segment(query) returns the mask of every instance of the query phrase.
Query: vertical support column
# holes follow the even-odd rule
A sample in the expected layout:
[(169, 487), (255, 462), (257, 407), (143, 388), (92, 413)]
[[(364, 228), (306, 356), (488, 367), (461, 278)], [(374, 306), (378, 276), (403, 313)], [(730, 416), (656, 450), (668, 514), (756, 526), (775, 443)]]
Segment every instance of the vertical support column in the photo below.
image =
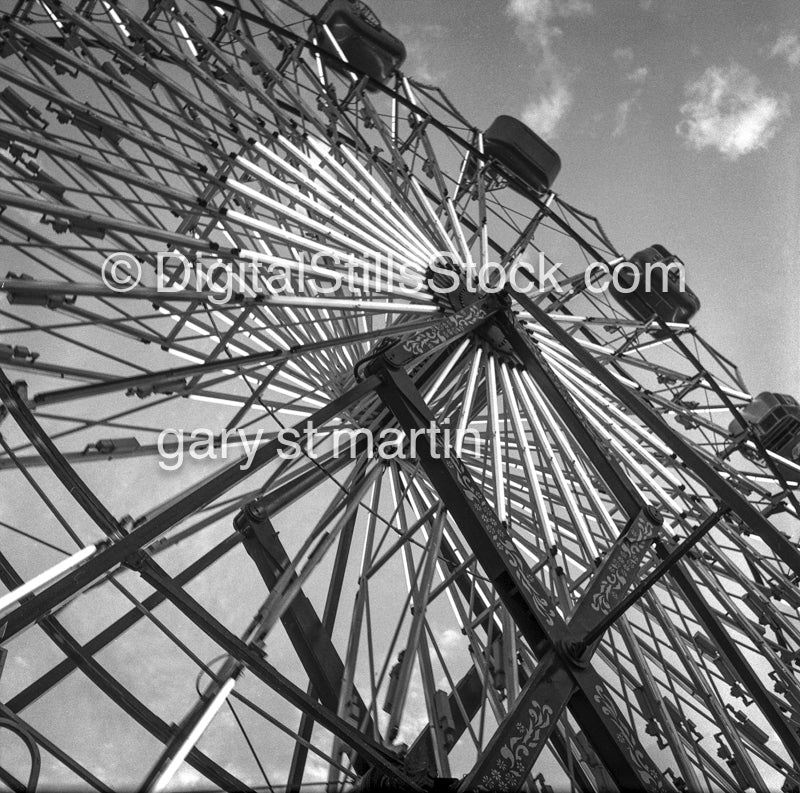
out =
[[(338, 709), (340, 688), (344, 673), (344, 665), (331, 640), (329, 631), (325, 629), (314, 608), (301, 589), (281, 619), (283, 625), (313, 687), (313, 692), (324, 706), (334, 712)], [(272, 589), (291, 562), (270, 520), (267, 503), (261, 499), (250, 503), (237, 516), (233, 524), (243, 537), (243, 546), (255, 563), (268, 589)], [(367, 707), (356, 690), (353, 691), (353, 704), (358, 712), (358, 725), (366, 718), (365, 732), (372, 734), (372, 724)], [(357, 757), (354, 763), (355, 770), (360, 774), (366, 773), (370, 766)]]
[(540, 738), (549, 733), (567, 703), (621, 791), (667, 791), (666, 782), (644, 750), (602, 679), (584, 660), (571, 658), (568, 651), (572, 637), (568, 627), (553, 606), (546, 592), (531, 574), (513, 540), (461, 461), (450, 456), (451, 450), (444, 447), (433, 416), (410, 377), (399, 365), (392, 366), (387, 357), (378, 357), (370, 367), (382, 377), (378, 392), (406, 433), (433, 432), (431, 443), (419, 449), (420, 462), (448, 510), (455, 520), (509, 612), (540, 662), (540, 673), (534, 677), (529, 690), (544, 691), (543, 680), (564, 680), (554, 687), (563, 692), (552, 701), (531, 701), (525, 721), (514, 725), (513, 734), (497, 740), (496, 751), (503, 765), (494, 764), (476, 783), (485, 790), (516, 790), (523, 783), (527, 772), (517, 773), (516, 766), (528, 750), (514, 750), (529, 743), (534, 735)]

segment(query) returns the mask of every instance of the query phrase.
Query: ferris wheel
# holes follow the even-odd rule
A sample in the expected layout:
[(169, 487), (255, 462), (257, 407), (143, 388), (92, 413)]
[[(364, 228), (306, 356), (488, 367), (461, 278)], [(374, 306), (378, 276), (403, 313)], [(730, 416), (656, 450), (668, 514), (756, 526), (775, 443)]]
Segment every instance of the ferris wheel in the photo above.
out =
[(307, 9), (292, 0), (19, 0), (0, 23), (1, 292), (0, 321), (0, 583), (0, 788), (41, 789), (403, 790), (800, 791), (800, 554), (797, 543), (800, 407), (790, 395), (749, 392), (736, 367), (690, 324), (701, 303), (690, 287), (692, 269), (660, 243), (626, 256), (609, 240), (599, 221), (554, 192), (561, 159), (535, 132), (507, 115), (480, 131), (462, 116), (443, 91), (403, 75), (404, 46), (361, 1), (335, 0)]

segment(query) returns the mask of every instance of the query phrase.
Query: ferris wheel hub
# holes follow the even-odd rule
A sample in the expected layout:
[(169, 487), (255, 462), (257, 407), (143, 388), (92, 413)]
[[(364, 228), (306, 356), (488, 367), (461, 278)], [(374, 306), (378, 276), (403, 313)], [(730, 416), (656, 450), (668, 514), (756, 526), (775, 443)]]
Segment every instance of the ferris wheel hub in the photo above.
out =
[[(438, 262), (435, 268), (429, 266), (426, 277), (428, 286), (441, 311), (447, 314), (461, 311), (481, 299), (491, 295), (502, 305), (507, 307), (511, 306), (511, 296), (505, 291), (490, 292), (483, 290), (478, 282), (471, 278), (470, 274), (457, 264), (451, 262), (445, 263)], [(474, 334), (503, 362), (510, 366), (522, 365), (520, 361), (502, 330), (490, 321), (475, 329)]]
[(557, 642), (556, 646), (559, 653), (569, 664), (579, 668), (588, 668), (591, 656), (589, 650), (589, 646), (584, 640), (570, 638), (566, 638)]

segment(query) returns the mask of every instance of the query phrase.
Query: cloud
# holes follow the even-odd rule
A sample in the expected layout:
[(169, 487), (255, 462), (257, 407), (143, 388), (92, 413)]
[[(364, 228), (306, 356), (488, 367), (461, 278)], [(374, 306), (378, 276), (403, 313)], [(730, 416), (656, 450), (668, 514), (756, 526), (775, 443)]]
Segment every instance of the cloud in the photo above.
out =
[(624, 67), (628, 65), (633, 61), (634, 55), (633, 51), (629, 46), (624, 48), (618, 48), (613, 51), (612, 56), (613, 60), (620, 66)]
[[(306, 761), (305, 774), (306, 781), (310, 784), (327, 782), (329, 767), (316, 755), (310, 753)], [(275, 771), (269, 776), (279, 777), (285, 774), (285, 769)]]
[(528, 103), (525, 107), (522, 114), (522, 120), (544, 138), (555, 136), (558, 125), (567, 112), (572, 103), (572, 92), (562, 83), (555, 79), (549, 91)]
[(789, 32), (781, 34), (770, 52), (773, 57), (779, 56), (784, 57), (791, 66), (795, 66), (800, 65), (800, 38), (797, 33)]
[(191, 767), (186, 764), (182, 764), (174, 776), (172, 782), (173, 789), (178, 790), (201, 790), (206, 788), (207, 782), (204, 776)]
[(456, 647), (460, 648), (466, 640), (463, 634), (459, 631), (453, 628), (447, 628), (439, 632), (439, 646), (445, 656), (446, 656), (449, 651)]
[(552, 14), (552, 4), (551, 0), (509, 0), (506, 13), (519, 22), (524, 24), (538, 26), (545, 25)]
[(558, 13), (563, 16), (590, 15), (594, 13), (594, 9), (592, 3), (588, 0), (565, 0), (565, 2), (559, 3)]
[(612, 54), (612, 58), (620, 69), (625, 70), (625, 78), (636, 86), (631, 95), (617, 104), (615, 115), (615, 126), (612, 132), (612, 137), (619, 137), (625, 132), (631, 112), (636, 105), (643, 92), (643, 87), (649, 73), (647, 66), (632, 67), (634, 59), (634, 51), (629, 47), (615, 49)]
[(687, 84), (685, 90), (687, 101), (680, 109), (683, 119), (676, 127), (676, 132), (697, 150), (713, 148), (732, 160), (765, 146), (776, 133), (780, 119), (788, 112), (786, 100), (772, 96), (762, 91), (757, 76), (735, 63), (726, 68), (712, 66), (697, 80)]
[(522, 111), (523, 121), (544, 137), (557, 137), (557, 129), (573, 102), (569, 78), (554, 49), (555, 42), (563, 35), (559, 24), (560, 20), (575, 17), (587, 16), (595, 13), (591, 0), (508, 0), (505, 13), (518, 23), (517, 34), (526, 44), (537, 60), (535, 73), (542, 88), (539, 93), (526, 104)]
[(509, 0), (506, 10), (507, 14), (523, 25), (533, 27), (539, 36), (547, 40), (562, 33), (555, 23), (556, 19), (591, 15), (594, 11), (592, 3), (588, 0)]
[[(612, 53), (612, 58), (617, 65), (622, 69), (629, 69), (632, 65), (634, 58), (634, 51), (629, 47), (615, 49)], [(649, 72), (647, 66), (640, 66), (626, 73), (626, 78), (631, 81), (637, 83), (643, 83)]]
[(618, 137), (623, 134), (626, 128), (631, 111), (638, 98), (638, 92), (637, 94), (621, 102), (617, 105), (615, 117), (615, 127), (612, 133), (612, 137)]
[(442, 83), (446, 77), (446, 70), (434, 66), (433, 62), (438, 61), (441, 65), (440, 48), (440, 42), (448, 35), (448, 28), (438, 24), (402, 24), (398, 29), (398, 34), (405, 46), (407, 54), (405, 71), (410, 74), (416, 79), (428, 83)]
[(642, 84), (646, 79), (648, 75), (649, 71), (646, 66), (640, 66), (627, 74), (626, 76), (628, 80), (638, 84)]

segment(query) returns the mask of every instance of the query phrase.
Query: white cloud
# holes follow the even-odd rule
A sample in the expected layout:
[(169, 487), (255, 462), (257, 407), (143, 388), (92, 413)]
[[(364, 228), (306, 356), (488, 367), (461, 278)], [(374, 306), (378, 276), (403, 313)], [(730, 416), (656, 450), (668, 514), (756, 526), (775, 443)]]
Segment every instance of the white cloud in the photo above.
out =
[(446, 77), (446, 70), (434, 66), (433, 62), (437, 61), (441, 64), (440, 50), (441, 40), (447, 36), (448, 30), (445, 26), (437, 24), (402, 24), (397, 31), (406, 48), (407, 56), (405, 71), (411, 74), (420, 81), (428, 83), (442, 83)]
[(591, 15), (594, 11), (592, 3), (588, 0), (509, 0), (506, 10), (507, 14), (522, 24), (541, 27), (546, 35), (558, 35), (561, 31), (552, 23), (556, 19)]
[(569, 109), (572, 103), (572, 93), (566, 85), (556, 80), (548, 92), (527, 104), (523, 111), (522, 120), (544, 138), (553, 137), (560, 122)]
[(800, 38), (797, 33), (787, 32), (780, 35), (771, 51), (772, 57), (779, 56), (784, 57), (791, 66), (795, 66), (800, 65)]
[(172, 781), (172, 789), (177, 790), (182, 790), (203, 789), (207, 783), (207, 780), (193, 768), (184, 763), (175, 774)]
[(565, 0), (565, 2), (559, 4), (559, 12), (564, 16), (572, 16), (575, 14), (585, 15), (594, 13), (594, 7), (589, 0)]
[[(306, 760), (305, 777), (310, 784), (327, 782), (329, 768), (327, 764), (323, 763), (317, 755), (310, 754)], [(279, 777), (285, 773), (285, 769), (273, 771), (269, 776)]]
[(445, 656), (452, 649), (463, 645), (467, 641), (461, 632), (453, 628), (447, 628), (438, 633), (439, 638), (438, 642), (440, 648)]
[(628, 99), (621, 102), (617, 105), (615, 117), (615, 127), (612, 133), (612, 137), (618, 137), (622, 135), (626, 129), (630, 113), (636, 101), (637, 96), (633, 96)]
[(613, 137), (620, 137), (625, 131), (632, 111), (643, 92), (643, 87), (649, 73), (647, 66), (632, 67), (635, 55), (631, 47), (619, 47), (612, 52), (612, 58), (619, 68), (624, 70), (626, 79), (636, 86), (631, 95), (616, 105), (615, 124), (612, 134)]
[(551, 0), (509, 0), (506, 13), (517, 21), (525, 24), (536, 25), (547, 21), (552, 13), (552, 4)]
[(558, 14), (565, 17), (572, 16), (579, 16), (590, 15), (594, 13), (594, 9), (590, 0), (565, 0), (557, 5), (557, 10)]
[(536, 71), (539, 83), (544, 88), (522, 109), (522, 120), (542, 136), (551, 138), (557, 136), (557, 127), (571, 106), (572, 98), (568, 76), (554, 50), (554, 42), (563, 34), (558, 24), (561, 19), (590, 15), (595, 12), (591, 0), (508, 0), (505, 13), (518, 22), (517, 34), (537, 58)]
[(633, 50), (629, 47), (623, 48), (621, 47), (614, 50), (612, 54), (613, 59), (619, 66), (626, 66), (630, 64), (634, 57)]
[(638, 84), (642, 84), (646, 79), (648, 75), (649, 71), (646, 66), (640, 66), (627, 74), (626, 76), (628, 80)]
[(694, 149), (714, 148), (732, 160), (765, 146), (777, 130), (779, 121), (788, 111), (787, 102), (762, 91), (757, 76), (735, 63), (726, 68), (710, 66), (699, 79), (686, 85), (686, 102), (680, 109), (683, 119), (675, 129)]

